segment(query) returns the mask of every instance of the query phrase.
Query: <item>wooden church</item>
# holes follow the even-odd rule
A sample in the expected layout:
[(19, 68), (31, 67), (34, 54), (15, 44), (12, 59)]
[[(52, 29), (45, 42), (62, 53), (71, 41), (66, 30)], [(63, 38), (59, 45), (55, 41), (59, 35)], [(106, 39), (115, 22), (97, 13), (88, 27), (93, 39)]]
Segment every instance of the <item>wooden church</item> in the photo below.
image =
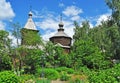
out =
[(67, 35), (64, 31), (63, 25), (64, 27), (64, 25), (62, 21), (62, 15), (61, 18), (61, 22), (57, 25), (59, 26), (58, 31), (54, 36), (50, 38), (50, 41), (57, 45), (58, 45), (64, 49), (65, 53), (69, 53), (70, 52), (71, 42), (72, 38)]
[[(37, 36), (39, 38), (40, 37), (38, 33), (39, 33), (39, 29), (38, 31), (33, 20), (32, 19), (32, 12), (30, 11), (28, 15), (29, 17), (24, 27), (24, 28), (21, 29), (22, 38), (21, 43), (21, 45), (28, 46), (26, 47), (31, 47), (32, 45), (32, 47), (36, 45), (39, 40), (37, 40), (39, 39), (35, 40)], [(64, 31), (64, 25), (62, 21), (62, 17), (61, 15), (61, 20), (59, 24), (58, 23), (59, 26), (58, 31), (55, 35), (50, 38), (50, 41), (56, 45), (58, 45), (64, 49), (65, 53), (69, 53), (70, 52), (71, 42), (72, 38), (67, 35)]]

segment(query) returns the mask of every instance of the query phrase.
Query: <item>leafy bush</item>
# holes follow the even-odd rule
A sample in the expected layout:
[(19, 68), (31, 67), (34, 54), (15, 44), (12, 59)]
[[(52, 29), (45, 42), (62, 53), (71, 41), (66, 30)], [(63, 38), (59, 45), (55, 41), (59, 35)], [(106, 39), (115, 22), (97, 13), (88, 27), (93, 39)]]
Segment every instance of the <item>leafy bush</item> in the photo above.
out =
[(21, 75), (20, 78), (21, 82), (25, 83), (23, 82), (27, 81), (31, 79), (35, 79), (36, 78), (32, 75), (24, 74), (25, 75)]
[(79, 79), (75, 79), (74, 81), (70, 81), (69, 83), (86, 83), (84, 82), (83, 81)]
[(0, 71), (5, 70), (11, 70), (12, 68), (11, 59), (8, 55), (2, 54), (0, 54)]
[(69, 74), (73, 74), (74, 72), (75, 71), (71, 68), (64, 67), (60, 67), (55, 69), (59, 72), (65, 72)]
[(46, 79), (40, 79), (35, 81), (37, 82), (35, 83), (51, 83), (50, 80)]
[[(59, 78), (59, 74), (55, 69), (51, 69), (49, 68), (47, 69), (43, 69), (45, 70), (39, 69), (37, 69), (37, 75), (41, 75), (40, 76), (42, 75), (46, 78), (50, 79), (51, 80), (55, 80)], [(44, 74), (45, 75), (43, 75), (43, 74)]]
[(14, 74), (13, 72), (9, 71), (2, 71), (4, 72), (0, 72), (0, 83), (20, 83), (19, 77)]
[(101, 72), (95, 72), (90, 75), (89, 78), (90, 83), (116, 83), (117, 82), (115, 78), (112, 76), (110, 76), (104, 72), (100, 71)]
[(80, 75), (72, 75), (70, 81), (68, 82), (73, 83), (88, 83), (88, 81), (87, 76), (82, 74), (83, 75), (78, 74)]
[(112, 68), (111, 69), (101, 70), (97, 72), (91, 72), (89, 75), (89, 79), (90, 83), (120, 83), (120, 71), (119, 73), (120, 69), (120, 64), (119, 64), (117, 65), (116, 65)]
[(68, 81), (70, 79), (70, 75), (69, 77), (66, 73), (63, 73), (60, 78), (61, 81)]
[(86, 67), (80, 67), (79, 71), (81, 71), (78, 73), (88, 74), (92, 71)]

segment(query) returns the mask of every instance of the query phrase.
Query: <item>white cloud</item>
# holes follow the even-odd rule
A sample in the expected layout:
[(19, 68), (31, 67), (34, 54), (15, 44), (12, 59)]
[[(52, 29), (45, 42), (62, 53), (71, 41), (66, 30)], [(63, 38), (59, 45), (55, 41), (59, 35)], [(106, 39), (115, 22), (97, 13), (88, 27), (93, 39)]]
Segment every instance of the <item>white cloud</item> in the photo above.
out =
[(54, 32), (50, 31), (46, 31), (46, 33), (42, 35), (43, 40), (48, 41), (49, 41), (49, 38), (53, 36), (57, 31), (52, 31)]
[[(43, 39), (48, 41), (50, 37), (51, 37), (55, 35), (56, 32), (57, 34), (57, 29), (60, 27), (56, 27), (56, 30), (52, 31), (48, 30), (46, 30), (46, 33), (42, 35), (42, 37)], [(72, 25), (65, 25), (64, 28), (65, 31), (64, 31), (68, 36), (72, 37), (74, 33), (73, 29), (74, 30), (73, 28), (75, 27)], [(65, 21), (64, 24), (66, 24)], [(58, 25), (58, 24), (57, 23), (57, 25)]]
[(108, 13), (106, 14), (100, 15), (97, 21), (96, 26), (101, 25), (102, 20), (103, 21), (107, 21), (108, 20), (110, 15), (112, 14)]
[[(10, 32), (8, 37), (12, 40), (12, 46), (17, 46), (17, 40)], [(21, 42), (21, 41), (19, 38), (18, 40), (19, 46)]]
[(4, 20), (11, 21), (11, 19), (15, 16), (15, 12), (14, 14), (12, 7), (11, 9), (11, 4), (5, 0), (0, 0), (0, 30), (5, 30), (6, 24)]
[[(41, 21), (37, 22), (35, 22), (37, 26), (41, 29), (45, 31), (46, 32), (42, 34), (42, 37), (43, 39), (48, 41), (50, 37), (54, 36), (55, 33), (57, 33), (57, 29), (59, 28), (58, 23), (59, 25), (59, 17), (61, 16), (57, 15), (55, 14), (57, 13), (51, 13), (49, 10), (48, 12), (46, 11), (48, 13), (44, 14), (44, 15)], [(79, 8), (75, 6), (68, 6), (70, 7), (66, 7), (64, 11), (62, 12), (64, 15), (63, 19), (64, 27), (65, 31), (64, 31), (68, 36), (72, 37), (74, 33), (73, 28), (74, 28), (73, 21), (78, 20), (80, 20), (80, 18), (79, 14), (82, 13), (82, 10)], [(39, 13), (38, 14), (39, 16)]]
[(50, 29), (54, 30), (57, 29), (58, 25), (58, 21), (56, 21), (56, 20), (52, 18), (47, 18), (49, 19), (46, 19), (40, 22), (35, 22), (37, 26), (44, 30)]
[(80, 20), (80, 16), (77, 15), (72, 17), (71, 18), (72, 21)]
[(90, 28), (93, 28), (95, 26), (90, 22), (89, 21)]
[(75, 6), (68, 6), (63, 12), (63, 14), (69, 17), (70, 16), (75, 16), (81, 14), (79, 13), (83, 13), (82, 9), (79, 8)]
[(6, 25), (6, 24), (1, 21), (0, 22), (0, 30), (4, 30)]
[(5, 0), (0, 0), (0, 20), (9, 20), (15, 16), (15, 12), (14, 14), (12, 7), (11, 9), (11, 4)]
[(65, 5), (63, 3), (59, 3), (59, 7), (64, 7)]

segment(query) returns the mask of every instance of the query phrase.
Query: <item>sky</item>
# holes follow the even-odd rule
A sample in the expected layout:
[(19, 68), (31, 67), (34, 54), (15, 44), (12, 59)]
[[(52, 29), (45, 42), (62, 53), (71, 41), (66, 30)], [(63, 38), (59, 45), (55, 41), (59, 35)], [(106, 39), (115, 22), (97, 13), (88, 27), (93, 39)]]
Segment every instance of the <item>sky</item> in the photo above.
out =
[[(72, 37), (74, 33), (74, 21), (77, 21), (80, 26), (82, 22), (83, 21), (88, 20), (91, 28), (92, 28), (95, 26), (96, 26), (100, 25), (102, 20), (106, 21), (108, 16), (112, 15), (111, 14), (111, 10), (108, 7), (105, 2), (105, 0), (0, 0), (0, 30), (10, 30), (11, 28), (9, 25), (10, 22), (19, 22), (21, 26), (22, 27), (24, 28), (28, 18), (28, 14), (30, 10), (32, 11), (33, 15), (33, 19), (35, 23), (37, 28), (40, 32), (40, 34), (44, 40), (48, 41), (50, 37), (51, 37), (57, 32), (59, 21), (60, 23), (60, 16), (62, 13), (62, 20), (64, 24), (65, 33), (69, 35), (68, 36)], [(11, 34), (10, 37), (11, 38), (15, 39), (14, 38)], [(14, 41), (15, 43), (15, 40)]]

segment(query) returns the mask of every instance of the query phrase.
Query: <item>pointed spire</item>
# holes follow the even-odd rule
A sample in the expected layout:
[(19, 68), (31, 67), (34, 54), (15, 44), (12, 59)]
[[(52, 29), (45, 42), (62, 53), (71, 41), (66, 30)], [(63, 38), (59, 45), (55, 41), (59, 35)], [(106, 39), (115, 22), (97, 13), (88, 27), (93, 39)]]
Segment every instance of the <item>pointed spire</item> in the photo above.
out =
[(32, 19), (32, 12), (30, 11), (28, 15), (29, 15), (29, 17), (27, 23), (26, 22), (25, 27), (26, 29), (37, 30), (36, 27), (36, 26), (33, 20)]
[(64, 25), (62, 21), (62, 13), (60, 16), (60, 23), (58, 24), (59, 26), (58, 32), (62, 32), (61, 31), (63, 32), (64, 31), (63, 27)]
[(32, 12), (30, 10), (29, 14), (28, 14), (31, 19), (32, 17)]
[(31, 19), (32, 17), (32, 6), (30, 4), (30, 10), (29, 14), (28, 14)]
[(60, 19), (59, 28), (62, 29), (63, 29), (64, 23), (63, 25), (62, 18), (62, 14), (60, 15)]

